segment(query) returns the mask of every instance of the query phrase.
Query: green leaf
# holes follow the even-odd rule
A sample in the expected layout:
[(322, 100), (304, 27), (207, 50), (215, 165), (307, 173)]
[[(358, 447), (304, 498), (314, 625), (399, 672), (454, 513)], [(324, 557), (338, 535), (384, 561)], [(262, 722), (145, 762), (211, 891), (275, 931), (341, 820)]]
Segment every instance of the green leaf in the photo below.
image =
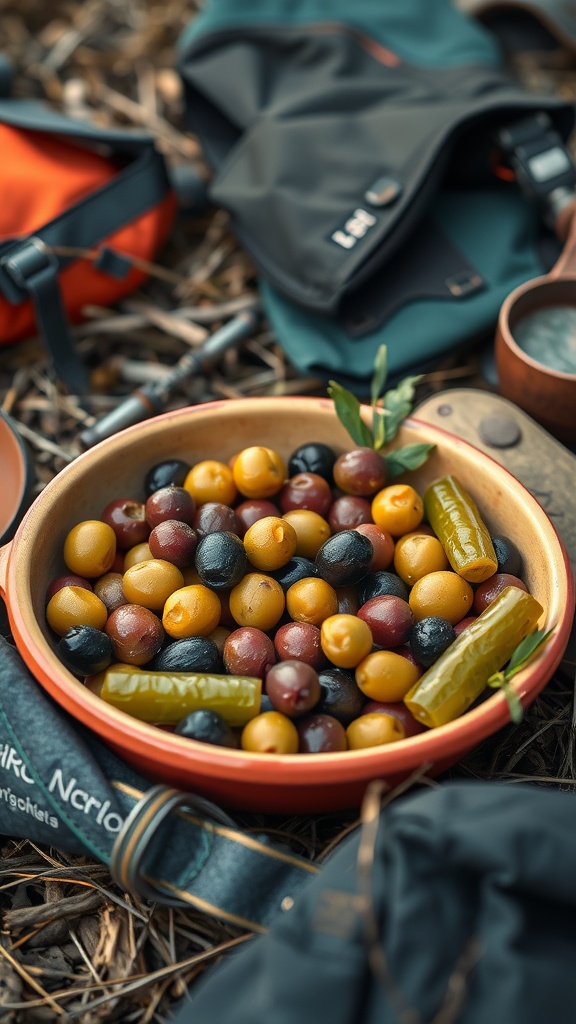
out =
[(513, 653), (506, 669), (505, 674), (507, 679), (511, 678), (525, 667), (528, 662), (532, 659), (537, 651), (546, 641), (553, 631), (554, 627), (547, 631), (543, 630), (536, 630), (522, 640)]
[(384, 399), (385, 404), (384, 409), (386, 417), (386, 424), (387, 440), (390, 441), (395, 437), (402, 422), (408, 415), (411, 410), (410, 404), (405, 402), (396, 396), (390, 399), (388, 392)]
[(373, 445), (376, 450), (383, 448), (386, 441), (386, 429), (385, 416), (383, 411), (374, 408), (373, 415), (372, 431), (374, 440)]
[(394, 389), (403, 400), (409, 403), (413, 401), (416, 386), (421, 380), (423, 375), (416, 375), (414, 376), (408, 376), (400, 381), (396, 389)]
[(516, 692), (507, 679), (505, 672), (500, 671), (493, 674), (489, 679), (487, 685), (492, 688), (501, 690), (508, 704), (511, 719), (514, 724), (518, 724), (522, 721), (524, 712), (521, 702)]
[[(360, 411), (360, 403), (354, 394), (335, 381), (329, 381), (328, 394), (333, 399), (337, 416), (350, 435), (355, 444), (380, 450), (395, 436), (401, 423), (411, 411), (416, 385), (421, 379), (421, 375), (404, 378), (399, 384), (381, 397), (387, 377), (387, 347), (381, 344), (376, 354), (371, 384), (371, 405), (373, 410), (372, 431), (363, 420)], [(392, 475), (397, 475), (406, 469), (417, 468), (427, 457), (415, 458), (406, 464), (397, 462), (397, 453), (394, 453)], [(423, 451), (431, 446), (420, 446)]]
[(487, 685), (492, 688), (501, 688), (505, 686), (506, 682), (505, 675), (503, 671), (498, 671), (488, 678)]
[(511, 719), (514, 724), (519, 724), (522, 722), (524, 714), (524, 710), (519, 697), (513, 687), (512, 688), (506, 680), (504, 684), (501, 688), (507, 702)]
[(387, 349), (386, 345), (381, 345), (378, 350), (374, 365), (374, 370), (371, 385), (371, 401), (372, 407), (376, 405), (383, 392), (387, 377)]
[(505, 669), (491, 675), (487, 682), (488, 687), (501, 689), (508, 703), (511, 719), (515, 724), (519, 724), (523, 717), (523, 708), (519, 697), (514, 688), (510, 685), (510, 681), (534, 656), (536, 652), (547, 640), (555, 628), (553, 627), (547, 631), (543, 630), (536, 630), (523, 639), (516, 647)]
[(360, 404), (357, 398), (349, 391), (335, 381), (329, 381), (328, 393), (333, 400), (338, 417), (354, 442), (361, 446), (374, 447), (374, 441), (371, 431), (362, 419), (360, 411)]
[(387, 463), (390, 477), (395, 477), (406, 471), (415, 469), (422, 465), (428, 457), (430, 451), (436, 447), (431, 443), (417, 443), (419, 444), (410, 445), (399, 448), (388, 453), (384, 456)]
[(415, 390), (415, 385), (422, 379), (422, 375), (406, 377), (399, 383), (397, 387), (386, 392), (383, 401), (384, 408), (389, 414), (386, 425), (388, 441), (392, 440), (396, 434), (401, 423), (411, 411)]

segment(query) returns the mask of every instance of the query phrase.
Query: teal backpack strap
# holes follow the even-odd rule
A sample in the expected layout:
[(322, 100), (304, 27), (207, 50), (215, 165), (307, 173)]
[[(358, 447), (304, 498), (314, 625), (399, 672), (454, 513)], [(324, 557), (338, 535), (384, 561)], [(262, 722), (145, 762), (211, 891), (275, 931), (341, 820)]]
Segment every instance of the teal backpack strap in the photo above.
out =
[[(58, 277), (60, 270), (78, 257), (51, 251), (60, 247), (71, 249), (91, 249), (123, 224), (128, 223), (162, 201), (170, 186), (163, 157), (155, 148), (151, 136), (100, 130), (62, 116), (37, 103), (0, 98), (0, 122), (31, 131), (52, 132), (69, 137), (110, 145), (116, 154), (123, 154), (130, 160), (109, 182), (66, 210), (27, 237), (5, 242), (0, 248), (0, 292), (8, 302), (16, 305), (29, 298), (33, 301), (38, 326), (52, 357), (56, 374), (73, 393), (84, 392), (88, 386), (88, 373), (75, 347), (61, 298)], [(130, 269), (129, 259), (109, 259), (99, 265), (104, 272), (123, 275)]]

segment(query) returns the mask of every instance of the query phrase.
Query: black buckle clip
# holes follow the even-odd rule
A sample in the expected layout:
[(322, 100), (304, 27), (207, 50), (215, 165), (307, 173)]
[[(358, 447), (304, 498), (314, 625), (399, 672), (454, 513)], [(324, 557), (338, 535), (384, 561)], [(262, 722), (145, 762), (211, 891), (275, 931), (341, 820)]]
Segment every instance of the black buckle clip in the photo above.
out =
[(55, 274), (60, 270), (58, 260), (41, 239), (34, 235), (26, 239), (13, 243), (0, 257), (0, 290), (9, 303), (15, 305), (19, 304), (29, 296), (30, 290), (29, 283), (39, 274), (49, 269)]
[(576, 186), (576, 166), (571, 154), (548, 114), (540, 112), (532, 116), (521, 119), (498, 130), (496, 134), (496, 143), (502, 155), (513, 170), (519, 185), (527, 198), (549, 208), (554, 204), (554, 197), (560, 193), (572, 193)]
[[(215, 822), (236, 829), (235, 822), (223, 810), (207, 799), (157, 784), (146, 792), (131, 810), (116, 838), (110, 857), (110, 872), (116, 883), (127, 891), (149, 900), (172, 906), (183, 906), (183, 901), (166, 890), (161, 883), (146, 877), (143, 872), (143, 862), (151, 842), (157, 834), (162, 824), (174, 811), (184, 811), (195, 812), (210, 822)], [(205, 840), (208, 833), (204, 830), (203, 835)]]

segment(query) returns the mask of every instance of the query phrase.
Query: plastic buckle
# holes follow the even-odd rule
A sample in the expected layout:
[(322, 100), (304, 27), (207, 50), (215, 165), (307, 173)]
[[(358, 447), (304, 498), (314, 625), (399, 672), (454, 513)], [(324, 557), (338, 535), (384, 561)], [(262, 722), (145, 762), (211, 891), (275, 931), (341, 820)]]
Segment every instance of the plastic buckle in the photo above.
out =
[(0, 290), (9, 303), (16, 305), (28, 297), (30, 289), (29, 284), (38, 274), (51, 268), (56, 274), (59, 269), (59, 264), (57, 259), (40, 238), (33, 236), (22, 241), (17, 242), (0, 257)]
[(126, 256), (104, 245), (99, 251), (94, 263), (95, 268), (117, 280), (124, 280), (133, 268), (133, 262)]
[(117, 836), (110, 857), (109, 870), (115, 881), (127, 891), (151, 901), (173, 906), (182, 906), (182, 901), (168, 894), (161, 884), (144, 876), (142, 868), (145, 855), (163, 822), (175, 811), (195, 812), (207, 820), (236, 829), (235, 822), (220, 808), (207, 799), (157, 784), (148, 790), (132, 809)]
[(519, 185), (527, 197), (540, 203), (546, 205), (551, 195), (559, 189), (573, 190), (576, 184), (576, 167), (571, 154), (549, 116), (544, 111), (533, 116), (521, 119), (500, 129), (496, 134), (496, 143), (514, 171)]

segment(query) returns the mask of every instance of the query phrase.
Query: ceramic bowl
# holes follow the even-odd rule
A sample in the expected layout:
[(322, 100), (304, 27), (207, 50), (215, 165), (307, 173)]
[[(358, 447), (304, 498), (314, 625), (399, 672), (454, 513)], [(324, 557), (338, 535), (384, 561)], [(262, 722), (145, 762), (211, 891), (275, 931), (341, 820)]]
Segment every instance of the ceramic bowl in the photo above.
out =
[(514, 338), (514, 330), (523, 318), (547, 308), (576, 308), (576, 277), (543, 278), (520, 285), (507, 297), (500, 310), (495, 341), (495, 355), (499, 391), (503, 396), (516, 404), (562, 442), (572, 446), (576, 441), (576, 374), (557, 370), (534, 359), (523, 350)]
[(30, 457), (24, 442), (18, 433), (9, 416), (0, 412), (0, 545), (12, 537), (21, 518), (30, 501), (33, 479), (33, 471)]
[[(271, 812), (319, 812), (358, 806), (369, 780), (382, 778), (394, 785), (426, 763), (436, 775), (510, 720), (506, 700), (498, 691), (459, 719), (447, 725), (390, 745), (343, 753), (276, 756), (221, 748), (189, 740), (140, 722), (108, 706), (65, 669), (56, 657), (53, 640), (44, 618), (45, 594), (49, 582), (64, 571), (61, 552), (66, 533), (79, 520), (98, 517), (108, 501), (121, 496), (143, 497), (142, 486), (148, 468), (169, 457), (193, 462), (212, 457), (226, 460), (245, 445), (267, 444), (287, 458), (296, 447), (307, 441), (326, 442), (340, 452), (353, 446), (328, 399), (296, 397), (243, 399), (213, 403), (171, 412), (130, 428), (96, 446), (63, 470), (42, 492), (28, 511), (13, 541), (0, 551), (0, 589), (4, 590), (13, 635), (24, 659), (42, 687), (61, 705), (145, 776), (212, 798), (224, 806)], [(556, 626), (554, 635), (533, 663), (516, 677), (516, 686), (525, 705), (533, 700), (558, 666), (568, 639), (574, 605), (572, 576), (566, 553), (550, 521), (531, 494), (501, 466), (465, 442), (441, 430), (412, 419), (404, 423), (394, 445), (431, 441), (436, 447), (425, 465), (409, 477), (418, 490), (450, 471), (471, 491), (492, 532), (511, 536), (524, 556), (526, 585), (546, 610), (542, 621)]]

